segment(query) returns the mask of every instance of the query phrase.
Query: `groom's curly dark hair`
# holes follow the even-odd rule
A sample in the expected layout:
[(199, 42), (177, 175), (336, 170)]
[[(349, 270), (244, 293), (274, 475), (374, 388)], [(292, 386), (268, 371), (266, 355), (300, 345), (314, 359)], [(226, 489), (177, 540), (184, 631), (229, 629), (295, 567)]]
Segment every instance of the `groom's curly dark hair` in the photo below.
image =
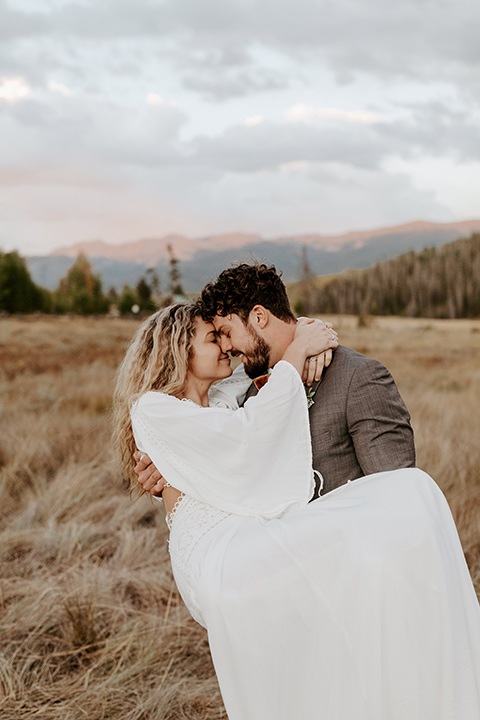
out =
[(225, 316), (231, 314), (237, 314), (246, 325), (251, 310), (256, 305), (262, 305), (278, 318), (287, 322), (295, 320), (288, 298), (285, 286), (281, 279), (281, 275), (273, 265), (269, 266), (258, 261), (251, 264), (245, 263), (235, 264), (220, 273), (217, 279), (207, 284), (201, 293), (200, 302), (201, 313), (204, 320), (211, 321), (215, 315)]

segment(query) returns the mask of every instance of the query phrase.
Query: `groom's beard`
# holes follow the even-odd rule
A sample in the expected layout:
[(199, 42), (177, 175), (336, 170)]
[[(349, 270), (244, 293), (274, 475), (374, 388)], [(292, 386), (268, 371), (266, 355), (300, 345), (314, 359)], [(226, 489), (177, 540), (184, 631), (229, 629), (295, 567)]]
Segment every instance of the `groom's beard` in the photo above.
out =
[(244, 353), (244, 368), (247, 375), (252, 379), (267, 374), (270, 366), (270, 360), (271, 348), (265, 340), (249, 325), (247, 325), (247, 330), (252, 339), (252, 348), (246, 353)]

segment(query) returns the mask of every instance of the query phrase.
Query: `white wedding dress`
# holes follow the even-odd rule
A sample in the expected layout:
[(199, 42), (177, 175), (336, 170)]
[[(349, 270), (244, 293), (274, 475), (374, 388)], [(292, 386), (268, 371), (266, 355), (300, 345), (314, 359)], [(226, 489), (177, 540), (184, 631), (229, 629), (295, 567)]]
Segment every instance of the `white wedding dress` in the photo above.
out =
[(242, 408), (234, 411), (236, 397), (245, 391), (245, 379), (237, 374), (212, 390), (210, 409), (160, 393), (148, 392), (132, 408), (132, 421), (138, 449), (147, 452), (169, 483), (184, 493), (171, 517), (170, 550), (176, 583), (193, 617), (207, 628), (213, 660), (230, 720), (480, 720), (480, 611), (451, 514), (440, 489), (427, 474), (414, 468), (375, 474), (351, 482), (308, 504), (313, 488), (307, 406), (303, 385), (293, 366), (281, 361), (274, 369), (269, 383)]

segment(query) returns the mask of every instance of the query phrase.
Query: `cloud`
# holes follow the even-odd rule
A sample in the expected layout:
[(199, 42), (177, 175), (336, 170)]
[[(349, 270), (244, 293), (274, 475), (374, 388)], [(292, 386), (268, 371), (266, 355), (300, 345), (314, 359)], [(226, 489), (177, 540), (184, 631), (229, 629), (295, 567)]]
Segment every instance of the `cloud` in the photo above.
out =
[(8, 187), (3, 189), (0, 204), (4, 222), (2, 226), (3, 244), (21, 238), (29, 254), (42, 254), (59, 245), (82, 239), (103, 238), (112, 243), (139, 237), (158, 236), (173, 230), (195, 236), (209, 232), (225, 232), (234, 229), (262, 233), (266, 238), (313, 232), (336, 232), (405, 222), (405, 207), (409, 207), (409, 219), (420, 217), (445, 221), (453, 218), (449, 207), (439, 202), (432, 191), (415, 187), (406, 174), (353, 168), (333, 163), (325, 164), (305, 163), (257, 174), (230, 173), (212, 176), (195, 168), (139, 168), (135, 186), (110, 183), (106, 177), (103, 185), (82, 187), (64, 184), (61, 178), (53, 194), (49, 185)]
[[(185, 112), (171, 104), (149, 105), (142, 100), (133, 108), (101, 96), (78, 93), (69, 95), (57, 92), (48, 92), (36, 98), (28, 98), (11, 106), (8, 114), (0, 115), (0, 132), (3, 148), (0, 160), (0, 170), (8, 171), (8, 177), (16, 177), (14, 170), (19, 168), (26, 184), (30, 182), (27, 172), (28, 168), (33, 168), (31, 183), (41, 182), (52, 173), (60, 180), (62, 166), (71, 183), (72, 171), (77, 168), (82, 185), (89, 171), (93, 186), (100, 168), (109, 168), (117, 173), (122, 173), (125, 166), (143, 166), (150, 167), (163, 164), (183, 164), (185, 152), (179, 140), (179, 133), (186, 120)], [(45, 172), (38, 172), (41, 166)]]
[(285, 119), (296, 122), (303, 121), (307, 123), (325, 119), (334, 119), (363, 124), (372, 123), (376, 121), (375, 115), (370, 112), (362, 110), (348, 111), (332, 108), (321, 108), (315, 109), (309, 106), (302, 104), (298, 104), (288, 109), (285, 113)]
[(52, 91), (53, 92), (57, 92), (63, 95), (69, 97), (72, 93), (72, 92), (66, 85), (52, 81), (49, 81), (48, 85), (48, 89)]
[(182, 79), (182, 86), (199, 94), (206, 99), (212, 101), (224, 101), (232, 98), (243, 97), (255, 93), (285, 89), (289, 84), (289, 78), (274, 70), (262, 68), (240, 69), (199, 67), (184, 73)]
[(376, 130), (381, 137), (395, 147), (399, 155), (408, 156), (445, 156), (455, 158), (459, 161), (468, 161), (480, 158), (480, 112), (466, 113), (462, 110), (456, 109), (441, 102), (431, 102), (412, 106), (411, 111), (411, 117), (401, 122), (391, 123), (380, 123), (375, 126)]
[(279, 234), (281, 228), (341, 231), (350, 227), (403, 221), (418, 217), (450, 219), (448, 177), (453, 167), (469, 167), (454, 174), (459, 186), (452, 193), (452, 208), (475, 208), (480, 149), (480, 61), (477, 32), (480, 10), (474, 0), (406, 0), (388, 5), (384, 0), (260, 0), (252, 4), (243, 0), (161, 0), (17, 0), (0, 0), (0, 111), (2, 207), (10, 233), (62, 236), (59, 241), (103, 234), (109, 240), (148, 232), (178, 230), (191, 233), (238, 228)]
[(264, 118), (260, 115), (255, 115), (253, 116), (247, 117), (244, 122), (246, 126), (255, 126), (261, 124), (264, 120)]
[(378, 168), (382, 160), (391, 150), (389, 139), (378, 133), (368, 125), (363, 124), (339, 122), (331, 119), (327, 119), (322, 125), (313, 125), (302, 121), (298, 122), (266, 121), (256, 125), (236, 125), (226, 129), (223, 134), (213, 137), (201, 136), (194, 139), (190, 145), (191, 161), (213, 166), (224, 171), (244, 173), (251, 173), (273, 170), (283, 164), (305, 161), (319, 163), (337, 162), (364, 168)]
[[(309, 105), (294, 106), (274, 120), (258, 115), (249, 116), (241, 123), (231, 124), (224, 130), (195, 136), (189, 139), (182, 137), (182, 130), (188, 121), (187, 113), (171, 102), (165, 102), (157, 93), (150, 93), (135, 105), (114, 102), (107, 97), (76, 92), (55, 91), (10, 105), (10, 114), (0, 118), (0, 129), (5, 145), (0, 167), (10, 169), (14, 167), (54, 168), (57, 176), (62, 162), (71, 174), (71, 167), (78, 166), (83, 177), (87, 166), (92, 167), (92, 182), (101, 163), (122, 174), (130, 167), (161, 168), (193, 173), (200, 184), (202, 177), (217, 178), (234, 173), (249, 175), (280, 171), (284, 168), (313, 164), (317, 167), (331, 163), (366, 170), (381, 170), (392, 156), (411, 161), (418, 157), (452, 157), (460, 161), (478, 158), (480, 153), (480, 131), (478, 123), (437, 102), (415, 107), (408, 117), (394, 120), (376, 119), (369, 112), (332, 109), (312, 109)], [(33, 176), (42, 177), (37, 168)], [(16, 140), (21, 132), (22, 144)]]
[(370, 113), (361, 111), (315, 110), (303, 105), (289, 109), (281, 119), (275, 121), (253, 117), (250, 121), (231, 126), (222, 133), (214, 136), (196, 136), (189, 145), (190, 161), (212, 166), (224, 172), (255, 173), (277, 169), (282, 165), (305, 162), (322, 163), (333, 162), (364, 169), (380, 169), (390, 157), (396, 157), (411, 160), (421, 157), (450, 157), (462, 162), (480, 158), (480, 118), (473, 115), (469, 117), (440, 103), (429, 103), (413, 108), (411, 116), (391, 120), (376, 118)]
[[(115, 0), (67, 2), (47, 12), (22, 12), (11, 8), (4, 0), (0, 4), (0, 31), (3, 42), (44, 38), (61, 44), (74, 38), (78, 45), (91, 44), (91, 40), (121, 46), (125, 55), (135, 42), (146, 42), (152, 54), (156, 51), (180, 74), (186, 88), (212, 100), (223, 100), (253, 92), (288, 86), (299, 69), (320, 64), (333, 72), (339, 82), (350, 82), (364, 74), (387, 82), (392, 79), (455, 84), (466, 92), (479, 88), (478, 32), (479, 6), (471, 0), (459, 0), (455, 2), (406, 0), (400, 3), (386, 3), (382, 0), (367, 0), (361, 3), (344, 0), (334, 3), (329, 0), (262, 0), (253, 6), (243, 0), (204, 0), (200, 4), (186, 0), (165, 0), (161, 3), (153, 3), (148, 0)], [(270, 58), (263, 65), (258, 60), (258, 50), (276, 54), (288, 71), (283, 73)], [(67, 60), (58, 52), (57, 61), (59, 67)]]
[(48, 32), (48, 20), (45, 14), (36, 12), (25, 12), (14, 9), (4, 0), (0, 0), (0, 41), (6, 42), (26, 37), (37, 37), (42, 34)]
[(27, 82), (22, 77), (5, 78), (0, 78), (0, 100), (10, 103), (16, 102), (26, 97), (31, 93), (31, 89)]
[[(244, 231), (259, 232), (268, 237), (314, 232), (334, 232), (399, 223), (406, 220), (405, 207), (410, 211), (407, 219), (426, 218), (446, 221), (452, 219), (452, 213), (447, 204), (439, 202), (431, 190), (417, 188), (406, 173), (386, 173), (381, 169), (362, 169), (335, 163), (304, 162), (256, 173), (227, 173), (197, 182), (187, 183), (183, 195), (184, 207), (188, 207), (188, 213), (178, 213), (176, 228), (184, 233), (223, 232), (236, 228)], [(161, 196), (167, 179), (156, 176), (157, 196)], [(170, 193), (174, 193), (175, 184), (171, 182)]]
[(156, 106), (160, 106), (163, 105), (164, 101), (162, 97), (156, 93), (152, 92), (149, 92), (146, 98), (147, 105), (148, 104)]

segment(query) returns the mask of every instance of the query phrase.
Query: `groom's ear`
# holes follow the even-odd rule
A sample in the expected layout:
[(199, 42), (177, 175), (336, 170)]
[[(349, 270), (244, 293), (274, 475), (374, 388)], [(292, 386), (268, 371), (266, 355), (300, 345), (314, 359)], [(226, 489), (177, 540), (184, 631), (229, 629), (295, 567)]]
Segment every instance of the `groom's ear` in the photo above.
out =
[(249, 314), (249, 322), (252, 326), (258, 330), (263, 330), (268, 325), (269, 319), (269, 312), (266, 308), (261, 305), (255, 305), (252, 309)]

